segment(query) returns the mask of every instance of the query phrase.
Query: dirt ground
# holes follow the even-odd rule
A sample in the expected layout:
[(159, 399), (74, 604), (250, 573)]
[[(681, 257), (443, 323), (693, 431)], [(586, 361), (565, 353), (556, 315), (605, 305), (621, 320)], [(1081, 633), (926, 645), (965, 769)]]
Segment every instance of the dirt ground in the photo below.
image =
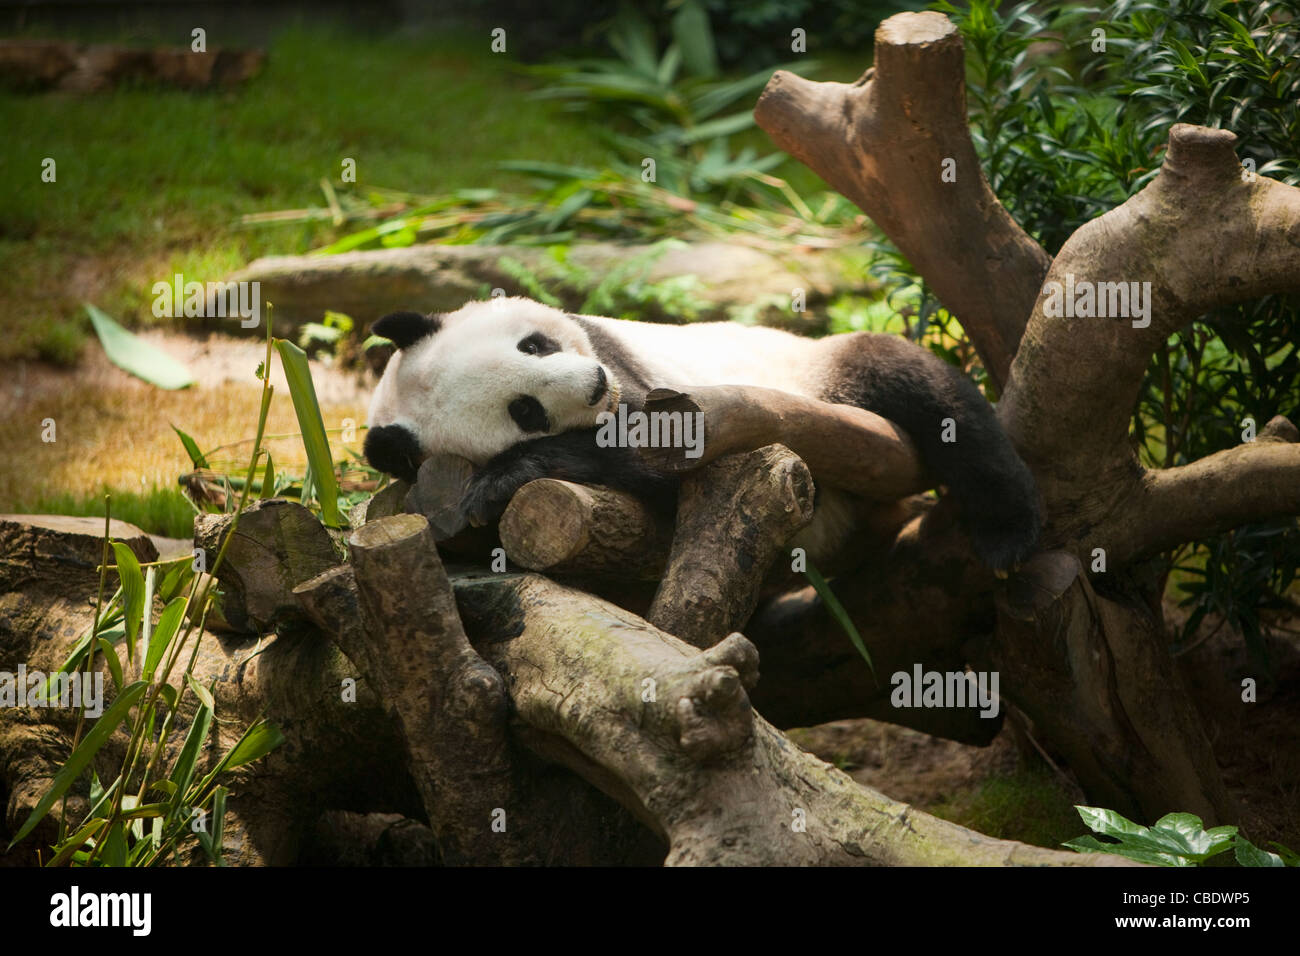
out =
[[(138, 333), (142, 339), (188, 365), (197, 380), (196, 386), (176, 391), (160, 390), (131, 376), (111, 364), (93, 340), (74, 369), (37, 362), (16, 362), (0, 387), (11, 413), (0, 421), (0, 441), (9, 452), (0, 466), (0, 511), (55, 494), (96, 495), (102, 488), (143, 490), (153, 487), (174, 487), (178, 476), (190, 469), (190, 462), (171, 425), (188, 432), (205, 452), (228, 443), (251, 442), (256, 430), (262, 388), (254, 373), (265, 354), (264, 341), (214, 333), (201, 337), (157, 330)], [(359, 430), (364, 423), (370, 385), (361, 375), (312, 361), (313, 378), (326, 428), (342, 428), (350, 419)], [(278, 359), (272, 359), (272, 381), (275, 391), (266, 433), (277, 437), (268, 442), (278, 466), (300, 466), (304, 459), (294, 410)], [(248, 444), (219, 452), (216, 459), (246, 465)], [(360, 451), (362, 431), (348, 443), (333, 435), (330, 443), (338, 461), (345, 447)], [(55, 442), (44, 442), (45, 421), (55, 422)]]

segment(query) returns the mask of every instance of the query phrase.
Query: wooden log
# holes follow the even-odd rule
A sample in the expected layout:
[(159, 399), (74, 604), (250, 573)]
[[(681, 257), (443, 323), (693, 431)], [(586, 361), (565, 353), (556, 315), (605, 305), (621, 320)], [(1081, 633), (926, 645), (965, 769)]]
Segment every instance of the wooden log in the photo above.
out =
[(154, 82), (185, 89), (234, 86), (255, 75), (266, 61), (265, 51), (216, 48), (203, 52), (195, 52), (187, 48), (136, 48), (105, 44), (83, 44), (54, 40), (0, 40), (0, 84), (26, 90), (57, 89), (61, 91), (84, 93), (101, 91), (124, 82)]
[[(511, 770), (505, 738), (506, 698), (500, 676), (472, 650), (461, 626), (452, 592), (426, 520), (420, 515), (398, 515), (369, 522), (347, 538), (363, 627), (337, 627), (340, 644), (393, 709), (406, 744), (410, 769), (447, 863), (510, 862), (513, 844), (497, 839), (492, 829), (493, 809), (510, 804)], [(347, 606), (337, 593), (349, 587), (344, 573), (310, 583), (305, 592), (321, 586), (332, 592), (331, 611)]]
[[(990, 838), (915, 810), (854, 782), (848, 775), (798, 748), (751, 710), (747, 692), (759, 679), (754, 646), (736, 633), (703, 653), (619, 608), (534, 574), (469, 580), (457, 591), (463, 616), (487, 660), (505, 676), (524, 741), (609, 793), (668, 840), (667, 865), (1007, 865), (1126, 866), (1129, 860), (1100, 854), (1075, 854)], [(494, 640), (488, 635), (510, 633), (510, 640)]]
[[(223, 618), (235, 630), (250, 633), (263, 633), (286, 621), (301, 619), (301, 610), (292, 590), (300, 583), (338, 564), (342, 558), (327, 530), (311, 512), (299, 503), (285, 499), (269, 499), (253, 503), (244, 510), (217, 575), (224, 592), (218, 604)], [(195, 520), (195, 547), (204, 550), (208, 567), (213, 567), (234, 515), (198, 515)]]
[(539, 479), (526, 484), (515, 494), (500, 521), (498, 531), (509, 560), (522, 567), (554, 574), (656, 580), (663, 571), (671, 541), (671, 527), (632, 495), (603, 487), (586, 486), (555, 479)]
[(680, 491), (676, 527), (667, 568), (647, 618), (657, 626), (698, 647), (709, 647), (743, 625), (755, 608), (765, 576), (778, 552), (784, 548), (792, 536), (812, 519), (814, 487), (807, 465), (786, 447), (775, 444), (759, 450), (723, 458), (686, 477)]
[(331, 634), (396, 716), (402, 749), (445, 862), (450, 864), (647, 863), (662, 858), (660, 845), (604, 796), (567, 774), (558, 776), (520, 758), (506, 736), (507, 699), (501, 676), (470, 647), (426, 520), (422, 516), (405, 514), (370, 521), (348, 538), (354, 566), (333, 568), (294, 591), (315, 623)]

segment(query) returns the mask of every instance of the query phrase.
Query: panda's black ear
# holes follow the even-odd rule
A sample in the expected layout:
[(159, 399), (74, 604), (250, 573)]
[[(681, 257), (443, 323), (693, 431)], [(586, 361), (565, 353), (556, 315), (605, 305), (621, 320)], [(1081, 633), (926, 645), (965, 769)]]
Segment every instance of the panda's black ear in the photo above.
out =
[(372, 334), (389, 339), (399, 349), (404, 349), (439, 330), (441, 326), (440, 318), (435, 315), (424, 315), (413, 312), (406, 311), (391, 313), (384, 316), (372, 324), (370, 330)]

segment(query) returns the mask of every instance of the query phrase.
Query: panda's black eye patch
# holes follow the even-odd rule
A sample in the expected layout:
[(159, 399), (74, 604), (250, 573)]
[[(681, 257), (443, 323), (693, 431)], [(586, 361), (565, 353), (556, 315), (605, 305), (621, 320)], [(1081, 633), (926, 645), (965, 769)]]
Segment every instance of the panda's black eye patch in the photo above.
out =
[(537, 356), (546, 356), (561, 351), (559, 344), (547, 336), (539, 332), (533, 332), (524, 338), (518, 343), (517, 348), (521, 353)]
[(510, 403), (508, 409), (510, 416), (521, 430), (526, 433), (535, 432), (547, 432), (550, 428), (550, 422), (545, 410), (539, 401), (531, 396), (524, 395), (517, 398)]

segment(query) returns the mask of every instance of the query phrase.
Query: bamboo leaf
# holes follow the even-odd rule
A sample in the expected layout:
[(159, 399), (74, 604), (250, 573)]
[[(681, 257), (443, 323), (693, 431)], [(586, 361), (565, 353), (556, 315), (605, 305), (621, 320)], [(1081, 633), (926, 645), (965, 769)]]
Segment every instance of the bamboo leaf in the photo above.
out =
[(159, 618), (158, 624), (144, 653), (144, 664), (141, 678), (147, 682), (153, 679), (155, 671), (165, 652), (174, 637), (183, 618), (188, 599), (184, 597), (177, 597), (167, 604)]
[(825, 580), (810, 563), (805, 573), (816, 592), (840, 625), (845, 631), (853, 644), (865, 661), (875, 678), (874, 663), (860, 635), (851, 619)]
[(120, 692), (124, 682), (123, 670), (115, 649), (108, 641), (102, 638), (98, 638), (98, 643), (108, 665), (114, 683), (115, 691)]
[(139, 633), (144, 612), (145, 583), (143, 574), (138, 561), (129, 546), (120, 542), (111, 542), (124, 597), (125, 631), (128, 644), (134, 644)]
[(205, 457), (192, 437), (172, 424), (171, 426), (178, 436), (191, 460), (192, 464), (196, 469), (209, 467)]
[(303, 351), (291, 342), (277, 339), (275, 344), (282, 361), (299, 424), (304, 446), (313, 475), (315, 496), (319, 502), (324, 523), (331, 527), (342, 527), (344, 522), (337, 505), (338, 491), (333, 462), (306, 355)]
[(212, 721), (213, 709), (203, 702), (188, 729), (184, 743), (168, 779), (175, 784), (177, 789), (170, 802), (169, 816), (174, 818), (180, 811), (185, 796), (193, 777), (195, 763), (204, 741), (207, 737)]

